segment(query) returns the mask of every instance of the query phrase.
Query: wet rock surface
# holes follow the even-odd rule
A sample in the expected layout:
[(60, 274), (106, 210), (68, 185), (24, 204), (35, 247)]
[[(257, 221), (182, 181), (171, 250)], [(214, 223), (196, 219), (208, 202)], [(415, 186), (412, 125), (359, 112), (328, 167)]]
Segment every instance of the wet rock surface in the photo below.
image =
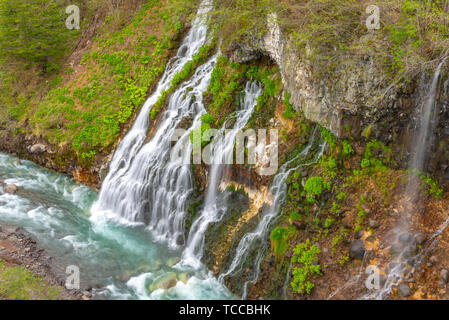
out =
[(425, 243), (426, 239), (426, 237), (424, 233), (417, 233), (414, 237), (415, 243), (419, 245), (421, 245)]
[(363, 240), (359, 239), (351, 243), (350, 248), (349, 254), (352, 259), (358, 259), (362, 260), (364, 256), (365, 252), (365, 249)]
[(411, 290), (408, 283), (404, 282), (403, 282), (398, 285), (398, 292), (401, 297), (407, 297), (411, 295)]
[(12, 184), (5, 184), (3, 188), (5, 193), (12, 194), (16, 194), (19, 188), (16, 185)]

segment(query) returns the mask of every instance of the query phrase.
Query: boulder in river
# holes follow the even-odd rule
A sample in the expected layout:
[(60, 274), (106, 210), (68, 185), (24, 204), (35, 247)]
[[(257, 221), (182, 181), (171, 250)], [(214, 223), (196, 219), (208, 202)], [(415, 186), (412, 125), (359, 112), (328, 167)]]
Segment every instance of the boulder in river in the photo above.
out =
[(154, 280), (154, 281), (150, 286), (150, 291), (153, 291), (158, 289), (162, 289), (167, 290), (177, 285), (177, 276), (175, 272), (171, 272), (166, 274), (165, 274)]
[(16, 185), (12, 184), (8, 184), (4, 186), (4, 192), (9, 194), (13, 194), (17, 193), (18, 189), (18, 187)]
[(180, 262), (180, 258), (178, 257), (173, 257), (168, 259), (167, 258), (166, 265), (170, 268), (171, 268), (175, 265)]
[(189, 278), (188, 274), (184, 272), (185, 273), (180, 273), (178, 276), (179, 281), (184, 282), (182, 283), (187, 284)]

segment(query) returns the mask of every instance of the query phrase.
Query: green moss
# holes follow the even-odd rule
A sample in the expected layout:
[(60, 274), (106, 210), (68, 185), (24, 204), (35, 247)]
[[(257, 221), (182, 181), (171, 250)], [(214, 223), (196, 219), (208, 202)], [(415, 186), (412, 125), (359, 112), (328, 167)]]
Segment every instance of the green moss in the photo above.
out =
[(284, 118), (291, 119), (295, 118), (296, 115), (292, 105), (291, 106), (290, 99), (291, 95), (287, 92), (285, 92), (284, 95), (284, 101), (283, 101), (286, 108), (283, 114), (282, 114)]
[[(210, 141), (210, 140), (207, 136), (206, 138), (205, 132), (211, 128), (211, 124), (215, 121), (214, 117), (207, 113), (201, 116), (201, 125), (198, 127), (192, 130), (190, 134), (190, 142), (194, 145), (193, 150), (197, 150), (200, 149), (200, 146), (196, 144), (198, 142), (196, 141), (201, 141), (201, 149), (202, 148), (206, 146)], [(195, 138), (198, 137), (197, 139)]]
[(373, 127), (371, 124), (367, 126), (362, 132), (362, 136), (366, 138), (364, 139), (369, 139), (370, 135), (371, 137), (371, 134)]
[(354, 150), (350, 143), (346, 140), (343, 140), (342, 143), (343, 151), (343, 155), (346, 157), (348, 157), (354, 154)]
[(375, 169), (384, 170), (387, 168), (387, 165), (396, 165), (395, 160), (394, 162), (393, 154), (390, 147), (387, 146), (380, 141), (373, 139), (368, 142), (361, 161), (361, 165), (362, 169), (370, 167)]
[(239, 99), (239, 93), (243, 90), (243, 86), (245, 79), (245, 74), (249, 66), (236, 63), (230, 63), (228, 59), (223, 56), (219, 56), (212, 72), (211, 76), (211, 80), (206, 93), (205, 94), (207, 103), (206, 107), (209, 113), (214, 116), (216, 120), (213, 126), (216, 127), (221, 127), (226, 117), (238, 108), (240, 102)]
[(332, 148), (336, 146), (336, 139), (334, 135), (330, 131), (323, 127), (321, 127), (320, 130), (321, 135), (326, 143), (328, 143)]
[(271, 238), (271, 247), (272, 251), (275, 256), (277, 261), (282, 261), (284, 258), (285, 252), (287, 251), (288, 247), (288, 240), (289, 238), (288, 229), (280, 227), (276, 227), (271, 233), (270, 240)]

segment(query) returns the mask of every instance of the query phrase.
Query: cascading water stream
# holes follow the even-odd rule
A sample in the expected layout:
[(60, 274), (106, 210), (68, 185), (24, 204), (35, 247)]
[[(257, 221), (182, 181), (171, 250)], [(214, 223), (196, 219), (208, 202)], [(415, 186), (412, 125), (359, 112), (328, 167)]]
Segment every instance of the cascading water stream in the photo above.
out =
[[(98, 288), (96, 298), (113, 299), (229, 299), (233, 297), (224, 286), (220, 285), (216, 279), (203, 272), (192, 273), (188, 270), (183, 270), (172, 267), (180, 259), (181, 252), (168, 249), (166, 245), (155, 242), (152, 234), (145, 229), (143, 225), (134, 223), (128, 225), (112, 220), (91, 222), (88, 215), (92, 204), (97, 197), (97, 193), (86, 187), (78, 184), (69, 178), (42, 168), (28, 161), (21, 161), (11, 156), (0, 154), (0, 178), (7, 183), (16, 184), (19, 188), (17, 195), (6, 194), (0, 186), (0, 224), (22, 227), (35, 236), (39, 243), (53, 258), (50, 262), (52, 269), (59, 270), (58, 275), (65, 277), (65, 270), (68, 265), (77, 265), (80, 270), (81, 290), (91, 287)], [(167, 290), (158, 287), (167, 279), (175, 282), (175, 286)]]
[(196, 17), (188, 34), (179, 48), (176, 55), (168, 63), (163, 75), (154, 92), (147, 100), (143, 106), (132, 127), (120, 143), (109, 166), (109, 172), (102, 185), (102, 192), (100, 192), (99, 201), (104, 207), (112, 208), (106, 205), (115, 200), (109, 192), (105, 192), (105, 190), (110, 190), (116, 185), (118, 180), (126, 173), (134, 157), (146, 138), (149, 125), (149, 115), (152, 107), (157, 102), (163, 91), (168, 89), (174, 76), (183, 69), (186, 63), (191, 60), (193, 56), (206, 41), (207, 33), (207, 28), (202, 21), (202, 15), (210, 10), (210, 1), (203, 1), (198, 12)]
[(266, 251), (263, 250), (265, 241), (267, 241), (269, 235), (270, 229), (278, 216), (285, 201), (287, 188), (286, 181), (291, 172), (301, 167), (308, 166), (319, 160), (324, 152), (326, 144), (322, 143), (315, 157), (311, 162), (305, 163), (303, 162), (295, 167), (289, 168), (290, 165), (300, 160), (304, 161), (308, 156), (310, 151), (316, 142), (316, 133), (317, 129), (315, 128), (314, 132), (307, 146), (294, 158), (286, 163), (280, 168), (271, 185), (269, 191), (273, 196), (273, 202), (262, 214), (262, 218), (253, 232), (246, 233), (240, 241), (238, 245), (233, 259), (227, 271), (221, 274), (219, 278), (220, 283), (224, 283), (225, 278), (231, 276), (240, 275), (244, 270), (245, 263), (248, 262), (251, 251), (257, 248), (256, 257), (251, 259), (251, 265), (252, 273), (247, 276), (243, 288), (242, 299), (246, 299), (247, 293), (248, 285), (258, 279), (260, 270), (260, 265), (265, 255)]
[[(206, 112), (202, 103), (202, 97), (208, 86), (215, 61), (215, 56), (198, 68), (191, 79), (181, 84), (171, 96), (166, 110), (161, 117), (159, 127), (151, 139), (146, 142), (149, 126), (149, 115), (151, 108), (170, 85), (175, 74), (180, 71), (206, 41), (207, 29), (202, 22), (202, 15), (210, 9), (210, 1), (203, 1), (192, 27), (175, 56), (170, 61), (155, 91), (145, 103), (131, 128), (119, 145), (111, 163), (109, 171), (96, 202), (92, 204), (97, 195), (85, 187), (81, 187), (69, 179), (38, 167), (30, 162), (20, 162), (11, 157), (0, 155), (0, 175), (6, 182), (19, 185), (18, 195), (7, 195), (0, 189), (0, 222), (23, 227), (37, 237), (40, 243), (54, 256), (59, 258), (62, 270), (70, 263), (80, 266), (83, 286), (99, 287), (97, 297), (112, 299), (229, 299), (233, 296), (204, 268), (195, 272), (175, 266), (181, 255), (178, 244), (184, 232), (184, 218), (187, 198), (192, 190), (192, 180), (189, 162), (192, 147), (188, 141), (190, 132), (200, 124), (201, 115)], [(172, 148), (172, 138), (182, 121), (192, 119), (192, 123)], [(184, 146), (182, 162), (172, 161), (170, 152)], [(160, 240), (167, 240), (169, 247), (162, 244)]]
[(236, 113), (236, 121), (232, 130), (226, 130), (226, 123), (211, 143), (213, 147), (210, 161), (211, 165), (209, 172), (209, 178), (204, 207), (200, 215), (194, 222), (190, 230), (187, 245), (184, 251), (182, 264), (197, 268), (202, 266), (201, 260), (203, 252), (204, 240), (204, 235), (209, 225), (214, 222), (219, 221), (222, 214), (226, 211), (226, 207), (217, 207), (217, 194), (219, 185), (230, 162), (228, 157), (233, 156), (236, 137), (239, 132), (244, 129), (253, 112), (257, 102), (257, 98), (261, 95), (263, 91), (260, 85), (256, 82), (249, 82), (246, 84), (244, 97), (242, 103), (242, 109)]
[(215, 56), (203, 65), (199, 67), (190, 80), (185, 82), (172, 94), (160, 125), (153, 138), (139, 150), (132, 160), (127, 171), (120, 176), (111, 179), (115, 184), (107, 189), (104, 185), (100, 194), (100, 198), (93, 211), (96, 214), (107, 209), (130, 221), (137, 221), (146, 223), (158, 239), (167, 241), (170, 247), (175, 248), (184, 243), (184, 220), (187, 209), (187, 200), (193, 190), (190, 166), (188, 160), (183, 163), (172, 161), (171, 154), (173, 137), (182, 120), (189, 117), (193, 117), (193, 123), (173, 148), (178, 150), (182, 145), (185, 157), (189, 157), (191, 153), (191, 145), (188, 140), (190, 131), (200, 124), (200, 116), (206, 112), (202, 102), (202, 97), (208, 86), (215, 61)]
[[(437, 107), (437, 99), (439, 94), (440, 82), (440, 77), (443, 66), (447, 58), (444, 58), (437, 68), (433, 76), (432, 80), (423, 97), (418, 103), (417, 114), (419, 120), (413, 136), (413, 145), (417, 147), (413, 152), (409, 165), (410, 173), (408, 178), (404, 196), (404, 210), (400, 218), (399, 225), (394, 229), (396, 243), (402, 243), (398, 236), (410, 233), (410, 217), (413, 213), (413, 209), (417, 200), (419, 184), (418, 178), (414, 171), (417, 170), (421, 172), (425, 171), (425, 166), (429, 157), (430, 149), (432, 142), (433, 132), (437, 123), (438, 112)], [(381, 299), (393, 289), (401, 281), (408, 262), (409, 250), (408, 243), (403, 243), (404, 247), (396, 259), (394, 259), (396, 263), (393, 268), (388, 272), (385, 284), (381, 289), (362, 297), (362, 299)], [(417, 261), (413, 264), (416, 266), (420, 261)], [(444, 227), (448, 224), (445, 221)]]
[[(192, 57), (206, 41), (207, 29), (202, 20), (202, 15), (210, 9), (209, 1), (203, 1), (192, 27), (176, 55), (168, 65), (155, 93), (147, 100), (133, 126), (123, 140), (114, 155), (108, 175), (102, 185), (99, 198), (92, 211), (94, 217), (117, 215), (129, 221), (135, 221), (142, 222), (148, 225), (158, 239), (167, 241), (171, 248), (175, 248), (184, 243), (184, 224), (187, 200), (192, 190), (192, 180), (189, 160), (182, 163), (170, 160), (171, 144), (175, 131), (183, 119), (193, 118), (193, 123), (189, 130), (179, 139), (176, 148), (181, 145), (190, 149), (190, 144), (186, 142), (190, 131), (199, 124), (200, 116), (206, 112), (202, 103), (202, 96), (209, 84), (212, 70), (215, 63), (215, 57), (197, 69), (191, 79), (183, 83), (171, 96), (167, 109), (164, 113), (157, 131), (150, 141), (144, 144), (148, 129), (148, 118), (150, 110), (160, 96), (162, 91), (168, 88), (173, 77)], [(189, 157), (189, 150), (184, 150), (185, 157)]]

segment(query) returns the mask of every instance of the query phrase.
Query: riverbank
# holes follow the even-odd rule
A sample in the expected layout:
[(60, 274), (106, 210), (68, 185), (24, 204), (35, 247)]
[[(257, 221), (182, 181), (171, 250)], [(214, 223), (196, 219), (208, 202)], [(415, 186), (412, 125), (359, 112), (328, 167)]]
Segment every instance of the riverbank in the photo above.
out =
[(3, 224), (0, 224), (0, 299), (21, 299), (25, 298), (33, 300), (90, 300), (91, 295), (90, 291), (82, 292), (78, 290), (67, 290), (65, 287), (65, 275), (58, 272), (52, 263), (53, 259), (38, 243), (34, 238), (23, 229)]

